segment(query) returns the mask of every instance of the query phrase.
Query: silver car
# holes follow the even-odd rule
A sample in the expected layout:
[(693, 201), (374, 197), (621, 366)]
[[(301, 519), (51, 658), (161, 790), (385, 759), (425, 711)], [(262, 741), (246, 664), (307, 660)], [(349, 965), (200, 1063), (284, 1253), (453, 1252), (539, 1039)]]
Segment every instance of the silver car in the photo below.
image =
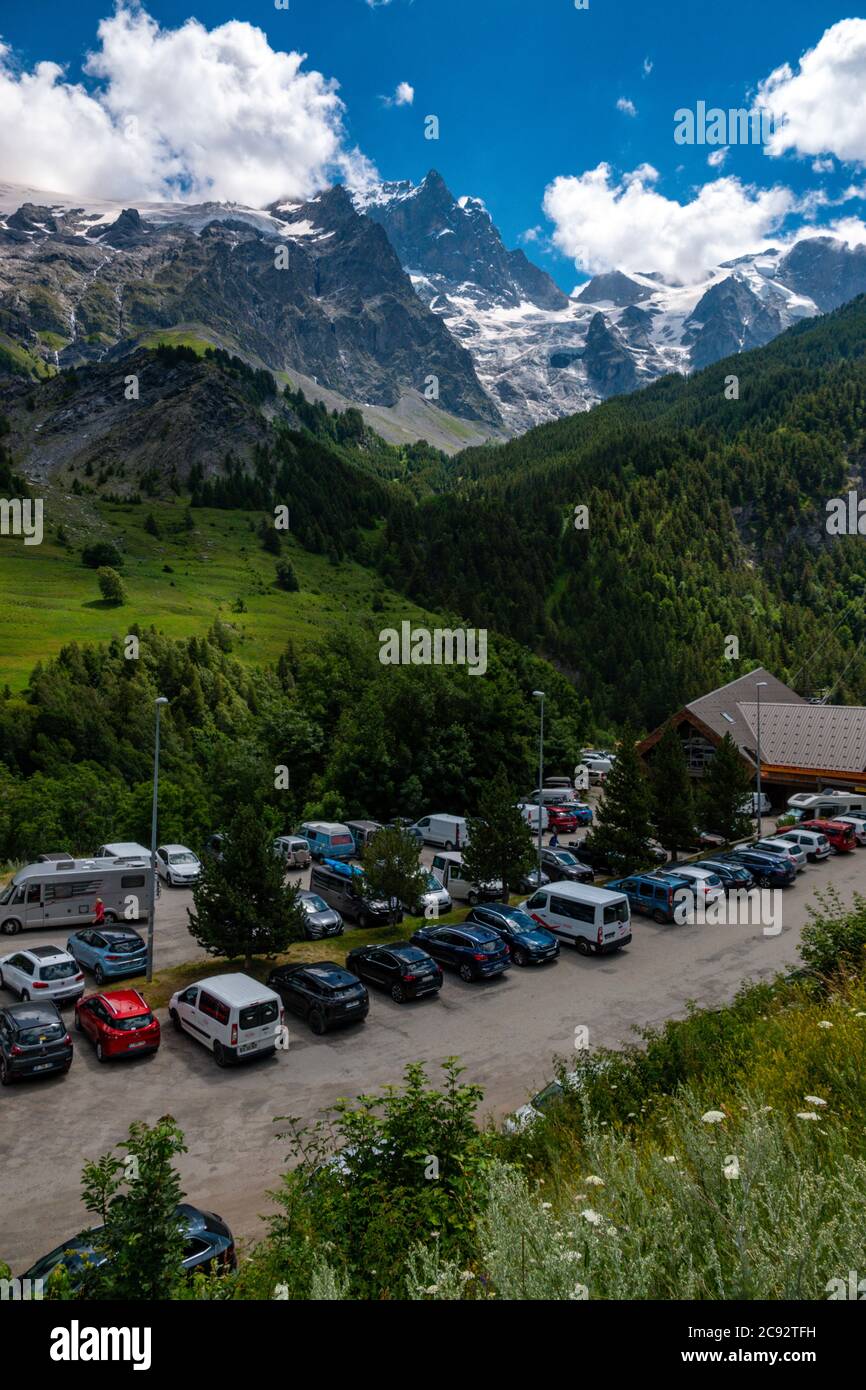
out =
[(764, 853), (769, 853), (789, 860), (798, 872), (804, 871), (807, 864), (807, 855), (800, 845), (782, 836), (773, 836), (756, 841), (752, 848)]
[(452, 910), (453, 904), (451, 897), (447, 890), (431, 871), (427, 876), (427, 885), (414, 904), (402, 903), (404, 910), (412, 915), (424, 916), (431, 918), (437, 918), (448, 913)]
[(305, 935), (307, 939), (317, 939), (343, 934), (344, 924), (340, 913), (328, 905), (321, 896), (313, 892), (304, 890), (298, 894), (298, 903), (304, 915), (305, 927)]
[(22, 950), (0, 959), (0, 987), (5, 987), (24, 1001), (49, 999), (57, 1004), (79, 998), (85, 990), (85, 977), (73, 956), (61, 948), (45, 945)]

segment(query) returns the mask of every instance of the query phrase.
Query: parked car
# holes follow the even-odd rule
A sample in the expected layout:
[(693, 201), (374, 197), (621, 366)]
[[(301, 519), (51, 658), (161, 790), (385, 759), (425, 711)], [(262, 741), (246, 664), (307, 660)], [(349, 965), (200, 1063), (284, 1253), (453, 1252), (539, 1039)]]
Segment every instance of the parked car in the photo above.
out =
[(534, 868), (521, 875), (516, 889), (521, 893), (531, 894), (536, 888), (541, 887), (547, 884), (551, 881), (549, 875), (542, 870), (540, 876), (537, 868)]
[(156, 866), (158, 874), (171, 886), (189, 887), (198, 882), (202, 871), (201, 861), (192, 851), (181, 845), (171, 844), (158, 847), (156, 854)]
[(799, 828), (817, 831), (826, 836), (833, 850), (837, 853), (845, 853), (853, 851), (856, 846), (854, 828), (850, 824), (837, 820), (812, 819), (802, 821)]
[(478, 884), (465, 877), (462, 854), (454, 852), (443, 852), (434, 855), (432, 861), (432, 871), (443, 887), (447, 889), (451, 897), (467, 901), (470, 906), (481, 900), (499, 898), (502, 894), (502, 883), (498, 880)]
[(443, 974), (440, 967), (427, 952), (412, 944), (400, 942), (381, 946), (369, 945), (353, 949), (348, 953), (346, 961), (347, 969), (361, 980), (387, 989), (394, 1001), (400, 1003), (437, 993), (443, 983)]
[(221, 862), (224, 856), (226, 847), (226, 837), (223, 833), (217, 832), (210, 835), (205, 842), (204, 848), (204, 852), (208, 857), (217, 862)]
[(805, 819), (833, 820), (842, 815), (866, 816), (866, 795), (842, 789), (825, 788), (819, 793), (796, 793), (789, 798), (787, 804), (790, 811), (801, 812)]
[(784, 839), (789, 842), (795, 844), (805, 853), (807, 860), (814, 863), (827, 859), (831, 854), (831, 846), (826, 836), (822, 833), (805, 829), (798, 825), (786, 828), (784, 832)]
[(466, 844), (468, 837), (467, 823), (465, 818), (445, 813), (439, 813), (421, 818), (409, 827), (410, 832), (419, 832), (423, 843), (436, 847), (440, 847), (449, 852)]
[(0, 1009), (0, 1084), (6, 1086), (16, 1079), (69, 1071), (73, 1057), (73, 1042), (56, 1005), (48, 999), (15, 1004)]
[(542, 869), (546, 873), (549, 883), (566, 880), (576, 882), (592, 882), (593, 869), (578, 859), (574, 853), (566, 849), (546, 847), (541, 850)]
[(571, 833), (576, 831), (580, 823), (573, 809), (567, 805), (558, 805), (547, 808), (548, 827), (551, 831)]
[(766, 854), (751, 848), (742, 848), (731, 851), (726, 857), (730, 861), (743, 865), (752, 873), (755, 883), (761, 888), (782, 887), (792, 884), (796, 879), (797, 871), (793, 863), (784, 856)]
[(759, 809), (762, 816), (770, 815), (772, 808), (772, 804), (767, 793), (762, 792), (759, 799), (757, 792), (753, 792), (737, 807), (738, 811), (742, 814), (754, 817), (758, 815)]
[(136, 842), (114, 842), (101, 845), (95, 852), (95, 858), (116, 858), (150, 862), (151, 858), (151, 850)]
[(147, 948), (144, 940), (136, 931), (114, 927), (86, 927), (72, 934), (67, 940), (66, 949), (81, 967), (91, 972), (97, 984), (101, 985), (106, 979), (139, 975), (145, 970), (147, 962)]
[(747, 890), (753, 886), (755, 880), (751, 871), (744, 865), (721, 857), (702, 859), (696, 866), (707, 868), (716, 874), (721, 880), (726, 892), (736, 891), (742, 889)]
[(786, 857), (791, 861), (798, 873), (806, 869), (807, 859), (805, 851), (797, 844), (783, 836), (770, 836), (753, 842), (753, 848), (761, 852)]
[(319, 821), (308, 821), (299, 826), (299, 835), (307, 840), (313, 860), (321, 862), (325, 857), (341, 860), (350, 859), (355, 853), (355, 842), (350, 830), (345, 824)]
[[(236, 1268), (237, 1261), (232, 1233), (222, 1218), (215, 1214), (184, 1203), (177, 1206), (176, 1212), (185, 1240), (182, 1262), (184, 1270), (223, 1273)], [(53, 1271), (64, 1266), (73, 1289), (81, 1282), (86, 1266), (98, 1267), (105, 1262), (106, 1257), (94, 1249), (94, 1240), (104, 1228), (96, 1227), (73, 1236), (40, 1259), (20, 1277), (24, 1279), (48, 1280)]]
[(423, 833), (414, 823), (407, 818), (398, 816), (391, 819), (383, 828), (399, 830), (415, 839), (419, 846), (423, 843)]
[(488, 927), (469, 926), (420, 927), (412, 936), (412, 943), (429, 953), (438, 963), (455, 968), (462, 979), (468, 982), (499, 975), (511, 967), (510, 953), (501, 938)]
[(311, 852), (308, 842), (300, 836), (288, 835), (277, 837), (274, 841), (273, 846), (275, 853), (282, 858), (286, 869), (303, 869), (309, 866), (311, 862)]
[[(624, 870), (622, 864), (614, 861), (607, 852), (597, 847), (589, 840), (579, 841), (568, 841), (568, 848), (572, 850), (581, 862), (589, 865), (596, 874), (608, 873), (613, 874), (622, 874)], [(646, 858), (649, 863), (667, 863), (667, 855), (664, 850), (650, 847)]]
[(544, 964), (556, 959), (560, 949), (558, 941), (552, 933), (541, 927), (522, 909), (498, 903), (491, 903), (472, 908), (466, 918), (466, 924), (489, 928), (499, 936), (508, 948), (514, 964), (522, 967), (534, 964)]
[(343, 917), (355, 921), (361, 930), (380, 925), (389, 925), (402, 920), (402, 911), (395, 902), (393, 909), (386, 898), (373, 893), (367, 886), (364, 874), (359, 868), (325, 857), (321, 863), (313, 866), (310, 877), (310, 890), (316, 893)]
[(89, 996), (78, 1001), (75, 1007), (75, 1028), (88, 1036), (95, 1046), (97, 1061), (103, 1062), (115, 1057), (155, 1053), (159, 1048), (161, 1036), (160, 1024), (142, 995), (136, 990), (130, 989)]
[(235, 1062), (273, 1054), (282, 1035), (284, 1021), (279, 996), (269, 987), (242, 973), (228, 973), (210, 977), (173, 994), (169, 1002), (169, 1015), (176, 1030), (188, 1033), (212, 1052), (216, 1065), (223, 1067)]
[(721, 879), (714, 871), (700, 867), (696, 864), (678, 864), (667, 870), (659, 870), (660, 876), (668, 876), (686, 880), (693, 885), (696, 899), (703, 898), (705, 905), (715, 902), (726, 895)]
[(341, 935), (344, 929), (344, 924), (340, 913), (330, 906), (319, 894), (312, 891), (301, 891), (298, 895), (298, 904), (304, 915), (305, 924), (304, 933), (306, 939), (310, 940)]
[(268, 984), (280, 997), (287, 1009), (307, 1022), (314, 1034), (321, 1035), (331, 1028), (364, 1020), (369, 1012), (369, 997), (367, 989), (357, 976), (332, 961), (325, 960), (312, 964), (281, 965), (272, 970), (268, 977)]
[(375, 835), (382, 827), (380, 823), (366, 820), (348, 821), (347, 826), (353, 838), (356, 856), (360, 857), (364, 848), (369, 844)]
[(403, 904), (404, 910), (412, 915), (428, 915), (433, 917), (444, 916), (452, 910), (453, 904), (451, 896), (433, 872), (429, 871), (426, 876), (426, 886), (414, 904)]
[(858, 816), (846, 814), (834, 817), (842, 824), (847, 824), (851, 825), (854, 831), (855, 839), (856, 843), (860, 846), (866, 845), (866, 818)]
[(629, 902), (625, 894), (571, 882), (558, 882), (537, 891), (527, 902), (520, 904), (539, 925), (546, 928), (559, 938), (573, 944), (581, 954), (604, 954), (619, 950), (632, 940)]
[(694, 898), (694, 881), (678, 876), (672, 871), (663, 875), (650, 873), (630, 876), (608, 882), (607, 891), (624, 893), (628, 900), (630, 909), (652, 917), (655, 921), (661, 924), (674, 921), (677, 908), (682, 899), (677, 897), (677, 893), (684, 892)]
[(44, 945), (21, 950), (0, 959), (0, 988), (5, 987), (25, 1002), (33, 998), (51, 999), (58, 1004), (78, 998), (85, 989), (84, 976), (73, 956), (59, 947)]

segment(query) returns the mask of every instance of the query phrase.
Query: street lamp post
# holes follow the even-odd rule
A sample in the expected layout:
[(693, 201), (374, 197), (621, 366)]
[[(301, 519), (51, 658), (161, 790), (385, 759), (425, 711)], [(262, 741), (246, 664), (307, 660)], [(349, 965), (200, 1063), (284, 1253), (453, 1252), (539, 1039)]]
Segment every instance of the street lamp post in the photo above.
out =
[(155, 701), (155, 733), (151, 833), (151, 869), (149, 885), (149, 907), (148, 920), (146, 981), (151, 982), (153, 975), (154, 935), (156, 891), (156, 866), (157, 820), (161, 708), (168, 703), (167, 697), (158, 697)]
[(761, 774), (762, 766), (761, 743), (761, 689), (766, 687), (768, 683), (764, 681), (756, 682), (757, 700), (757, 822), (758, 837), (760, 838), (762, 831), (762, 789)]
[(539, 752), (538, 791), (537, 797), (538, 803), (537, 856), (538, 879), (537, 888), (541, 887), (542, 868), (541, 864), (542, 844), (542, 798), (544, 747), (544, 706), (545, 692), (537, 690), (532, 692), (534, 697), (540, 700)]

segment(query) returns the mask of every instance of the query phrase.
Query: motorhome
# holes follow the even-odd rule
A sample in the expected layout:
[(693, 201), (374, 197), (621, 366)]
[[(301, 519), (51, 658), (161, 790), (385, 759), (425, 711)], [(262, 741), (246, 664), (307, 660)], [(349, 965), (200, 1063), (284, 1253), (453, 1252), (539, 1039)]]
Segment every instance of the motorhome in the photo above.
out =
[(96, 899), (102, 898), (105, 923), (138, 921), (147, 916), (148, 878), (150, 869), (149, 860), (108, 858), (54, 860), (27, 866), (18, 871), (0, 895), (0, 932), (11, 935), (30, 928), (69, 930), (94, 923)]
[(866, 814), (866, 795), (839, 789), (825, 788), (819, 793), (796, 793), (789, 798), (787, 805), (792, 812), (802, 812), (800, 819), (832, 819), (841, 814), (862, 815)]

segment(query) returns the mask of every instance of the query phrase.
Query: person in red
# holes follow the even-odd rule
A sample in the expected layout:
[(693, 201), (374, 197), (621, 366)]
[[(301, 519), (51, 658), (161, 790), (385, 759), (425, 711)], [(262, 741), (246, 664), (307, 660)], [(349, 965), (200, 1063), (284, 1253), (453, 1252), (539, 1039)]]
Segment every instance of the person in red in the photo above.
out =
[(93, 925), (99, 927), (104, 925), (105, 919), (105, 913), (104, 904), (101, 898), (97, 898), (95, 905), (94, 918)]

